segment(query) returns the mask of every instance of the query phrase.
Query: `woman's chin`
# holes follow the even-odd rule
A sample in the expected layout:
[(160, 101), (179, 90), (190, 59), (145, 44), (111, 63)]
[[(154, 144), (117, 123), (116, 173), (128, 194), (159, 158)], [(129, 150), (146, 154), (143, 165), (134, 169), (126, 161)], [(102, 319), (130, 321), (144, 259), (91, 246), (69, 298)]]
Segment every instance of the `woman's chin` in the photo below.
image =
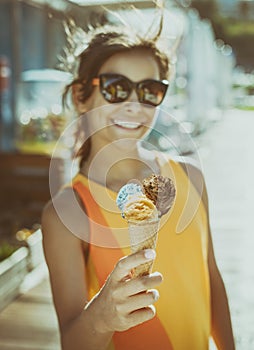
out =
[[(122, 152), (129, 152), (137, 148), (137, 144), (141, 141), (140, 140), (139, 138), (127, 137), (126, 138), (122, 138), (117, 140), (114, 142), (113, 143), (117, 149), (121, 151)], [(124, 157), (124, 154), (123, 155)]]

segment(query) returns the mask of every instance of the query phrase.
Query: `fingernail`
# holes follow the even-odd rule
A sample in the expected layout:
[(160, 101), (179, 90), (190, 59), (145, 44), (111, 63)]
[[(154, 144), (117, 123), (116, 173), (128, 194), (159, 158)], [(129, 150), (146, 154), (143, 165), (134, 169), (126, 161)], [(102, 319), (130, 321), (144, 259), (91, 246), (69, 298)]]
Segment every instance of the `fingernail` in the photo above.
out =
[(159, 277), (163, 278), (162, 274), (161, 273), (156, 271), (157, 272), (152, 272), (150, 275), (150, 277)]
[(159, 298), (159, 292), (156, 290), (151, 291), (153, 292), (153, 297), (156, 302)]
[(156, 254), (154, 250), (150, 249), (146, 249), (145, 252), (145, 257), (148, 259), (154, 259), (156, 256)]

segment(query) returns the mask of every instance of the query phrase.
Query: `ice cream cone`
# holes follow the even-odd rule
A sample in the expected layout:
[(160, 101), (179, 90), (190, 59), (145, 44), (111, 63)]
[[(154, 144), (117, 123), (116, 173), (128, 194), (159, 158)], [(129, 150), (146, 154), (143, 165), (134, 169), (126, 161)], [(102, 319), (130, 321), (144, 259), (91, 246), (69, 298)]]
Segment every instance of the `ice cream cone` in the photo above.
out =
[[(159, 219), (154, 219), (138, 221), (133, 221), (129, 220), (128, 225), (130, 240), (131, 249), (132, 253), (145, 249), (155, 249), (156, 247), (158, 233), (159, 225)], [(133, 277), (148, 275), (152, 271), (153, 261), (149, 261), (149, 262), (141, 265), (137, 267), (133, 270)]]

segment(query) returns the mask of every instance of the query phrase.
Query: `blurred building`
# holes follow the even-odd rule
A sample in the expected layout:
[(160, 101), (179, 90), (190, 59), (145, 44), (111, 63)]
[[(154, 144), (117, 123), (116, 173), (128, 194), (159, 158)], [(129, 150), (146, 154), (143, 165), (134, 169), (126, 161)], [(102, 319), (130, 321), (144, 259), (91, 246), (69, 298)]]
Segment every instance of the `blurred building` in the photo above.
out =
[[(165, 100), (165, 107), (176, 115), (178, 120), (187, 121), (192, 124), (191, 131), (199, 132), (206, 128), (218, 108), (226, 108), (230, 103), (230, 93), (232, 70), (232, 50), (226, 45), (216, 46), (214, 33), (209, 21), (201, 19), (196, 11), (188, 8), (186, 0), (166, 0), (167, 10), (165, 25), (165, 31), (162, 35), (161, 45), (165, 45), (175, 64), (176, 79), (171, 83), (169, 93), (171, 97)], [(63, 20), (68, 16), (75, 18), (76, 22), (85, 26), (91, 14), (96, 15), (101, 8), (98, 4), (109, 4), (114, 11), (116, 5), (126, 4), (125, 0), (54, 0), (50, 2), (46, 0), (0, 0), (0, 53), (8, 57), (12, 71), (11, 82), (11, 95), (13, 102), (12, 126), (19, 117), (19, 114), (16, 107), (20, 97), (18, 88), (23, 76), (23, 72), (29, 70), (39, 70), (56, 68), (66, 43), (63, 28)], [(131, 11), (122, 8), (117, 10), (125, 13), (124, 16), (135, 30), (141, 30), (144, 19), (150, 24), (154, 22), (154, 2), (146, 0), (129, 1), (135, 4), (136, 7), (142, 8), (144, 13), (140, 16)], [(176, 57), (174, 48), (176, 42), (179, 50)], [(149, 28), (148, 24), (144, 29)]]

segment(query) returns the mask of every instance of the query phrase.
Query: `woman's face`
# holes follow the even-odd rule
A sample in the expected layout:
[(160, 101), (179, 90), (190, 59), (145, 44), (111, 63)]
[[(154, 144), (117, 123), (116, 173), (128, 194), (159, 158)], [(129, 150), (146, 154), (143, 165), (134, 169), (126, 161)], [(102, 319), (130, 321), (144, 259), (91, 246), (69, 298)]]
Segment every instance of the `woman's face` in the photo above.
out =
[[(84, 106), (84, 111), (88, 111), (86, 115), (90, 134), (92, 138), (92, 146), (95, 142), (99, 148), (115, 141), (118, 146), (126, 148), (136, 145), (137, 141), (149, 133), (156, 119), (156, 108), (139, 103), (137, 95), (134, 89), (126, 101), (119, 103), (110, 103), (106, 101), (100, 92), (99, 87), (96, 86), (93, 93), (86, 102)], [(131, 52), (118, 53), (109, 58), (102, 66), (99, 73), (117, 73), (125, 76), (135, 83), (147, 79), (160, 79), (158, 65), (154, 57), (146, 51), (139, 49)]]

